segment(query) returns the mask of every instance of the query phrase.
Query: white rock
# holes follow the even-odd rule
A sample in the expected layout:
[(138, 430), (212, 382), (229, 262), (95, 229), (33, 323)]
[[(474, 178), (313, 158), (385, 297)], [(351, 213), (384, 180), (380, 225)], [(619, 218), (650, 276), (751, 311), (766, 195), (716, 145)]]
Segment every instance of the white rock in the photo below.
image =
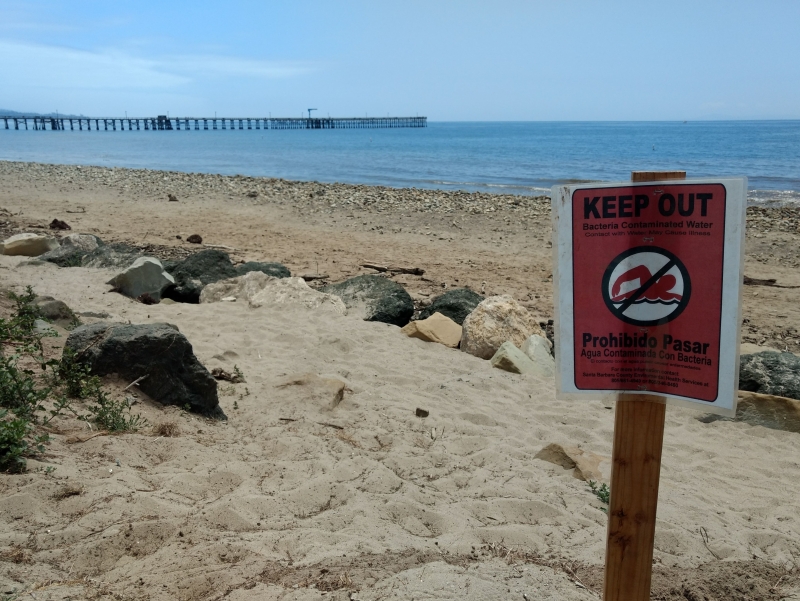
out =
[(285, 278), (275, 278), (258, 271), (253, 271), (237, 277), (209, 284), (204, 287), (200, 295), (200, 303), (227, 301), (230, 299), (246, 301), (253, 308), (278, 304), (299, 304), (311, 309), (320, 309), (343, 315), (347, 315), (347, 310), (341, 299), (337, 296), (320, 292), (309, 287), (303, 279), (295, 277)]
[(534, 315), (509, 295), (487, 297), (464, 320), (460, 350), (481, 358), (489, 359), (494, 355), (503, 343), (509, 341), (517, 347), (522, 345), (528, 337), (534, 334), (545, 336)]
[(547, 378), (554, 377), (555, 373), (555, 362), (553, 357), (550, 352), (551, 344), (549, 340), (539, 335), (532, 335), (522, 344), (521, 351), (524, 353), (532, 360), (540, 372), (536, 375)]
[(17, 256), (28, 256), (33, 257), (38, 256), (55, 249), (59, 247), (59, 242), (55, 238), (32, 233), (22, 233), (10, 237), (3, 242), (2, 247), (2, 254)]
[(159, 260), (151, 257), (140, 257), (130, 266), (106, 283), (113, 286), (123, 295), (133, 298), (137, 298), (146, 293), (156, 300), (160, 300), (161, 294), (166, 287), (175, 283), (173, 276), (163, 270), (163, 266)]
[(537, 367), (531, 359), (511, 342), (504, 342), (491, 359), (492, 366), (513, 373), (539, 375)]

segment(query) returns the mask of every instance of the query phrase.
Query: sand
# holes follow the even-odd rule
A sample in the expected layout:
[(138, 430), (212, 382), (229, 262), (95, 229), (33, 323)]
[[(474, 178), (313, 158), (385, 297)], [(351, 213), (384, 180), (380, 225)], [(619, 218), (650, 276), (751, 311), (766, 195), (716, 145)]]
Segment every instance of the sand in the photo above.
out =
[[(221, 385), (220, 403), (230, 420), (212, 422), (139, 396), (134, 408), (153, 425), (135, 434), (93, 437), (84, 422), (57, 421), (46, 456), (29, 463), (29, 474), (0, 476), (0, 594), (16, 589), (32, 592), (35, 599), (470, 599), (596, 599), (604, 551), (606, 516), (587, 484), (563, 468), (533, 457), (549, 443), (569, 445), (610, 457), (614, 407), (593, 401), (556, 402), (552, 381), (505, 373), (466, 353), (403, 336), (396, 327), (295, 307), (249, 307), (241, 303), (143, 305), (109, 291), (110, 270), (32, 265), (20, 257), (0, 257), (0, 286), (18, 290), (25, 285), (62, 300), (79, 312), (105, 312), (115, 321), (176, 323), (206, 367), (241, 368), (247, 382)], [(548, 216), (506, 211), (476, 214), (327, 208), (256, 201), (245, 196), (182, 198), (179, 202), (62, 176), (30, 178), (4, 173), (0, 201), (11, 228), (45, 224), (56, 217), (71, 223), (74, 231), (179, 250), (190, 247), (173, 236), (200, 233), (207, 242), (234, 247), (239, 260), (281, 260), (295, 272), (326, 271), (333, 281), (372, 271), (357, 266), (366, 259), (425, 267), (425, 276), (396, 276), (418, 299), (464, 283), (489, 294), (510, 292), (544, 319), (552, 317)], [(702, 423), (698, 412), (668, 408), (655, 551), (657, 598), (675, 600), (706, 589), (724, 599), (777, 599), (800, 595), (796, 575), (782, 578), (800, 559), (800, 459), (797, 434), (723, 421)], [(800, 283), (795, 269), (779, 260), (797, 250), (796, 234), (768, 226), (748, 243), (748, 273), (790, 285)], [(764, 333), (780, 335), (796, 320), (796, 289), (746, 287), (745, 316)], [(280, 386), (305, 374), (342, 380), (348, 387), (340, 404), (331, 410), (328, 387), (321, 383)], [(179, 436), (163, 436), (158, 425), (177, 424)], [(794, 344), (792, 336), (768, 339), (774, 344)], [(127, 381), (106, 383), (117, 396)], [(414, 417), (417, 406), (431, 411), (426, 419)], [(381, 235), (376, 227), (412, 230)], [(418, 234), (427, 225), (446, 236)], [(48, 341), (55, 355), (64, 337)]]

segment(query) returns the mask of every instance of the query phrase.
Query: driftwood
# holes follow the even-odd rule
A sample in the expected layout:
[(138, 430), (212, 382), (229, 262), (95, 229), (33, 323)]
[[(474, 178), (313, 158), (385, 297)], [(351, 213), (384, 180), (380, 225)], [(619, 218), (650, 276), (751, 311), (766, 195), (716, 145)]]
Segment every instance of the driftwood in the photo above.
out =
[(744, 285), (759, 286), (764, 286), (788, 289), (800, 288), (800, 286), (794, 286), (778, 285), (776, 279), (762, 279), (752, 278), (745, 275), (743, 281)]
[(215, 244), (201, 243), (204, 247), (215, 249), (219, 249), (232, 252), (238, 250), (234, 248), (229, 246), (219, 244)]
[(425, 270), (421, 268), (416, 267), (386, 266), (372, 262), (367, 262), (360, 264), (361, 267), (373, 269), (379, 272), (385, 272), (415, 275), (421, 276), (425, 274)]
[(68, 438), (65, 442), (69, 444), (79, 443), (83, 443), (93, 438), (100, 436), (105, 436), (111, 433), (108, 431), (99, 431), (88, 436), (84, 437), (77, 436)]

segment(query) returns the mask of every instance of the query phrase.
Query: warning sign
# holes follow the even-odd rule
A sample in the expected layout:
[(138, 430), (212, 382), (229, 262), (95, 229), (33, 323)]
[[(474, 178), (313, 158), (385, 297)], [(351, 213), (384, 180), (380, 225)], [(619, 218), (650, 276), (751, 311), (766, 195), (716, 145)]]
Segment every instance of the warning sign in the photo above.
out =
[(738, 178), (711, 182), (687, 180), (639, 184), (611, 184), (594, 187), (554, 187), (554, 216), (556, 229), (558, 354), (559, 396), (589, 395), (596, 397), (613, 392), (644, 392), (702, 405), (707, 411), (728, 414), (735, 408), (738, 368), (740, 270), (744, 221), (746, 179)]

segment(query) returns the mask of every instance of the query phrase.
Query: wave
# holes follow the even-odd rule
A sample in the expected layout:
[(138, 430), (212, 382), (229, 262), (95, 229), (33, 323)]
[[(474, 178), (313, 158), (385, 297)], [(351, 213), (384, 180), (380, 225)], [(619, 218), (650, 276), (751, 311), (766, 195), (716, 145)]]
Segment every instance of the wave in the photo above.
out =
[[(664, 305), (678, 305), (681, 301), (675, 299), (668, 301), (664, 301), (660, 299), (652, 300), (641, 298), (633, 302), (632, 305), (639, 305), (645, 303), (653, 305), (657, 304)], [(615, 303), (613, 300), (612, 302), (618, 309), (623, 303)]]

